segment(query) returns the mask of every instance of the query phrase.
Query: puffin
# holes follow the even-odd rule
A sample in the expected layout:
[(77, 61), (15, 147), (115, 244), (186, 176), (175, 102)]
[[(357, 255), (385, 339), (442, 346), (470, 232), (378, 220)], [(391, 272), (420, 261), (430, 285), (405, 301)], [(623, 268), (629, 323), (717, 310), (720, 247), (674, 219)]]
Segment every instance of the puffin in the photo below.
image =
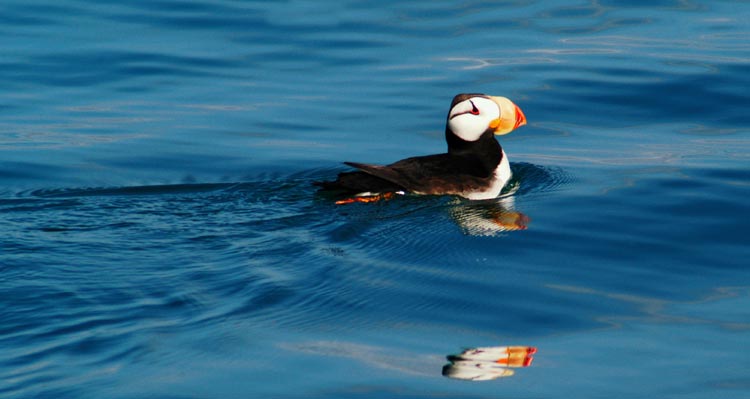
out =
[(335, 192), (351, 197), (336, 203), (366, 202), (391, 197), (396, 194), (439, 195), (453, 195), (472, 200), (479, 200), (497, 198), (512, 175), (508, 158), (495, 136), (504, 135), (526, 124), (526, 117), (519, 107), (507, 98), (476, 93), (457, 94), (452, 100), (446, 121), (445, 134), (447, 153), (407, 158), (387, 165), (377, 165), (354, 162), (343, 163), (357, 170), (340, 173), (336, 180), (313, 182), (323, 191)]

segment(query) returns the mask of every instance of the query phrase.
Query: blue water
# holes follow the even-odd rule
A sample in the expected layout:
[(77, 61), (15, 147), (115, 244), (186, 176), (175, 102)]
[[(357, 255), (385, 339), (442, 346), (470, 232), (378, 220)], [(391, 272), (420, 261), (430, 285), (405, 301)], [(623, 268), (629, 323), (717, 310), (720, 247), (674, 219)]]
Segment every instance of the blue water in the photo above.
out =
[[(750, 215), (750, 3), (743, 1), (516, 1), (512, 2), (436, 1), (162, 1), (6, 0), (0, 6), (0, 394), (10, 398), (424, 397), (687, 398), (750, 397), (750, 242), (747, 231)], [(500, 139), (515, 171), (512, 189), (504, 199), (474, 203), (445, 197), (406, 197), (378, 203), (337, 206), (309, 184), (347, 169), (339, 161), (387, 163), (409, 156), (442, 152), (445, 115), (453, 94), (477, 91), (509, 97), (523, 109), (530, 124)], [(533, 365), (508, 378), (473, 383), (442, 377), (446, 356), (474, 346), (530, 345), (538, 348)]]

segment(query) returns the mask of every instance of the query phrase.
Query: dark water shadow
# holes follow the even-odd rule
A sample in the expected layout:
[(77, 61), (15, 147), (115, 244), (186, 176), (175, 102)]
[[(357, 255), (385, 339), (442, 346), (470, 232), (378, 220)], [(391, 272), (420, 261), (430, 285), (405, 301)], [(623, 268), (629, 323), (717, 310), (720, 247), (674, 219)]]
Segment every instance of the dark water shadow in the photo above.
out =
[(241, 187), (242, 183), (199, 183), (197, 184), (148, 185), (144, 186), (108, 187), (70, 188), (39, 189), (28, 192), (28, 195), (40, 198), (59, 198), (82, 197), (111, 196), (131, 196), (154, 195), (163, 195), (182, 194), (201, 193), (225, 190), (235, 187)]
[(507, 190), (513, 187), (518, 187), (514, 195), (519, 196), (524, 196), (536, 193), (546, 193), (562, 189), (568, 184), (574, 182), (574, 177), (568, 172), (562, 168), (553, 166), (545, 166), (524, 162), (510, 163), (514, 175), (508, 184)]

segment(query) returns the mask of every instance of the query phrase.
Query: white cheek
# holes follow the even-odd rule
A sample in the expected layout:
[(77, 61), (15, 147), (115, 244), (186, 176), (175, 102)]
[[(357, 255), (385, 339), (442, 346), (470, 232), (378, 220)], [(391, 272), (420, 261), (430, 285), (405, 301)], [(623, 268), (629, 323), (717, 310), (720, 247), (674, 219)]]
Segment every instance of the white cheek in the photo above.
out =
[(476, 141), (487, 129), (491, 120), (481, 115), (463, 114), (452, 118), (449, 122), (449, 126), (452, 132), (465, 141)]

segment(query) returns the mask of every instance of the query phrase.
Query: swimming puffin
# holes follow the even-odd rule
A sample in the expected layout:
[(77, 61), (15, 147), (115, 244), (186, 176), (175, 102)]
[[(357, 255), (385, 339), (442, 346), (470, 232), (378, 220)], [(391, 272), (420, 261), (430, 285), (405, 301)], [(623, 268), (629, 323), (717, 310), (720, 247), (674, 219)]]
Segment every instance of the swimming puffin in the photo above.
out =
[(368, 198), (390, 197), (394, 194), (455, 195), (474, 200), (496, 198), (512, 175), (506, 154), (494, 136), (506, 134), (527, 123), (522, 110), (507, 98), (472, 93), (457, 95), (453, 98), (447, 118), (445, 133), (448, 148), (447, 153), (409, 158), (384, 166), (350, 162), (344, 162), (359, 171), (340, 173), (335, 181), (313, 182), (323, 190), (339, 192), (355, 198), (337, 203), (368, 202)]

